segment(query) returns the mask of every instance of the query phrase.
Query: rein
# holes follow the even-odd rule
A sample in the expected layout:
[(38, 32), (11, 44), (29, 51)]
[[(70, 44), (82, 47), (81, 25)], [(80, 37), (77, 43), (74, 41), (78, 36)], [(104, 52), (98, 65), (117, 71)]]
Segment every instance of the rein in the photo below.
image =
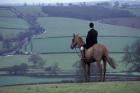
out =
[[(80, 59), (81, 57), (78, 52), (77, 49), (78, 48), (74, 48), (76, 52), (76, 54), (77, 54)], [(80, 51), (80, 48), (79, 49)]]

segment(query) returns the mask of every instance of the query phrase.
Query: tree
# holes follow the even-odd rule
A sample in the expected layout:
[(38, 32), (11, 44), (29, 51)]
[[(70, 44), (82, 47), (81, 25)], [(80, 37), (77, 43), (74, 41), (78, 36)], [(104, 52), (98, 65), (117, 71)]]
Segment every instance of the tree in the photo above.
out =
[(77, 82), (81, 82), (84, 81), (84, 72), (81, 61), (80, 60), (76, 61), (73, 65), (73, 67), (77, 68), (76, 69), (76, 73), (75, 71), (76, 78), (75, 78)]
[(108, 7), (112, 5), (108, 2), (101, 2), (96, 4), (97, 6), (101, 6)]
[(23, 64), (19, 65), (20, 69), (20, 73), (24, 74), (25, 73), (28, 71), (28, 65), (25, 63), (21, 63)]
[(4, 39), (2, 44), (3, 46), (3, 50), (7, 50), (6, 51), (12, 48), (13, 47), (11, 42), (7, 39), (5, 39), (5, 41)]
[(4, 40), (2, 39), (4, 38), (2, 33), (0, 33), (0, 41)]
[(28, 59), (29, 62), (32, 62), (34, 67), (37, 68), (37, 67), (42, 68), (45, 64), (45, 62), (42, 57), (38, 54), (32, 54)]
[(122, 4), (121, 8), (129, 8), (130, 4), (129, 6), (129, 3), (125, 3), (123, 4)]
[(25, 63), (23, 63), (19, 65), (15, 65), (11, 67), (5, 68), (5, 71), (8, 71), (9, 74), (15, 74), (13, 75), (21, 74), (25, 74), (28, 70), (28, 65)]
[(118, 8), (120, 4), (119, 1), (115, 1), (114, 3), (114, 7), (117, 8)]
[(49, 74), (55, 76), (59, 74), (60, 71), (61, 73), (61, 68), (60, 68), (58, 63), (54, 63), (53, 65), (46, 68), (45, 71), (49, 72)]
[(131, 45), (127, 45), (124, 49), (125, 53), (126, 52), (124, 56), (122, 61), (126, 62), (127, 66), (129, 64), (133, 65), (128, 69), (131, 71), (135, 71), (140, 72), (140, 39), (138, 40), (137, 40)]

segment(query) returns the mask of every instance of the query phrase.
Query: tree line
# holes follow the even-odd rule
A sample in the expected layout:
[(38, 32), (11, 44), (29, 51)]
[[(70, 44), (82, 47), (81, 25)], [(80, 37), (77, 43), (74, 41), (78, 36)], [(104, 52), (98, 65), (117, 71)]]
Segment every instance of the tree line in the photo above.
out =
[[(23, 47), (25, 44), (25, 47), (27, 47), (27, 43), (30, 42), (33, 35), (37, 35), (42, 33), (46, 30), (41, 26), (40, 27), (40, 23), (39, 25), (37, 21), (38, 16), (33, 14), (24, 14), (18, 11), (14, 8), (12, 7), (8, 7), (8, 9), (16, 15), (16, 17), (24, 20), (29, 24), (29, 28), (24, 31), (19, 33), (15, 36), (10, 38), (9, 37), (5, 37), (4, 35), (0, 33), (0, 40), (2, 43), (2, 48), (0, 50), (0, 55), (8, 54), (9, 53), (14, 52), (20, 54), (18, 53), (22, 53), (22, 51), (20, 51)], [(26, 52), (26, 48), (25, 49)]]
[(22, 63), (18, 65), (8, 66), (10, 67), (4, 67), (0, 68), (0, 71), (5, 72), (7, 76), (8, 75), (22, 75), (37, 76), (39, 75), (42, 76), (40, 75), (44, 76), (45, 74), (49, 75), (54, 76), (58, 75), (62, 70), (57, 62), (53, 64), (50, 66), (49, 66), (45, 63), (47, 63), (47, 60), (44, 60), (41, 56), (40, 54), (33, 54), (29, 56), (27, 60), (28, 60), (28, 63)]
[(132, 17), (136, 16), (134, 15), (128, 11), (126, 10), (121, 10), (117, 8), (111, 8), (96, 6), (77, 6), (71, 5), (73, 6), (42, 6), (42, 11), (46, 13), (47, 15), (48, 13), (48, 16), (58, 17), (62, 17), (77, 18), (87, 20), (98, 20), (108, 18), (126, 17)]

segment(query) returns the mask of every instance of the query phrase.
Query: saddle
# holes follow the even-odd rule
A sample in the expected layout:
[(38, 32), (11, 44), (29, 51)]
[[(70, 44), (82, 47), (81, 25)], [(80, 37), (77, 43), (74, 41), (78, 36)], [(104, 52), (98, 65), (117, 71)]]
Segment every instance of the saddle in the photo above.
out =
[(90, 60), (85, 57), (85, 50), (83, 50), (82, 52), (81, 50), (82, 57), (81, 55), (81, 60), (85, 61), (86, 62), (92, 62), (90, 63), (96, 62), (96, 59), (94, 58), (90, 59)]

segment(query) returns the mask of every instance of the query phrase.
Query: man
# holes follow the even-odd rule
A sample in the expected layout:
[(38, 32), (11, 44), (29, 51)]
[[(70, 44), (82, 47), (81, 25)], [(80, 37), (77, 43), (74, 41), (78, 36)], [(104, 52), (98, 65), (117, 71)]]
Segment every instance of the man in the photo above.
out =
[(81, 49), (84, 53), (84, 58), (85, 56), (85, 52), (84, 48), (87, 49), (91, 47), (95, 44), (98, 43), (97, 39), (98, 33), (94, 28), (94, 23), (90, 22), (92, 23), (89, 23), (90, 30), (88, 32), (86, 39), (86, 44), (82, 47), (81, 48)]

